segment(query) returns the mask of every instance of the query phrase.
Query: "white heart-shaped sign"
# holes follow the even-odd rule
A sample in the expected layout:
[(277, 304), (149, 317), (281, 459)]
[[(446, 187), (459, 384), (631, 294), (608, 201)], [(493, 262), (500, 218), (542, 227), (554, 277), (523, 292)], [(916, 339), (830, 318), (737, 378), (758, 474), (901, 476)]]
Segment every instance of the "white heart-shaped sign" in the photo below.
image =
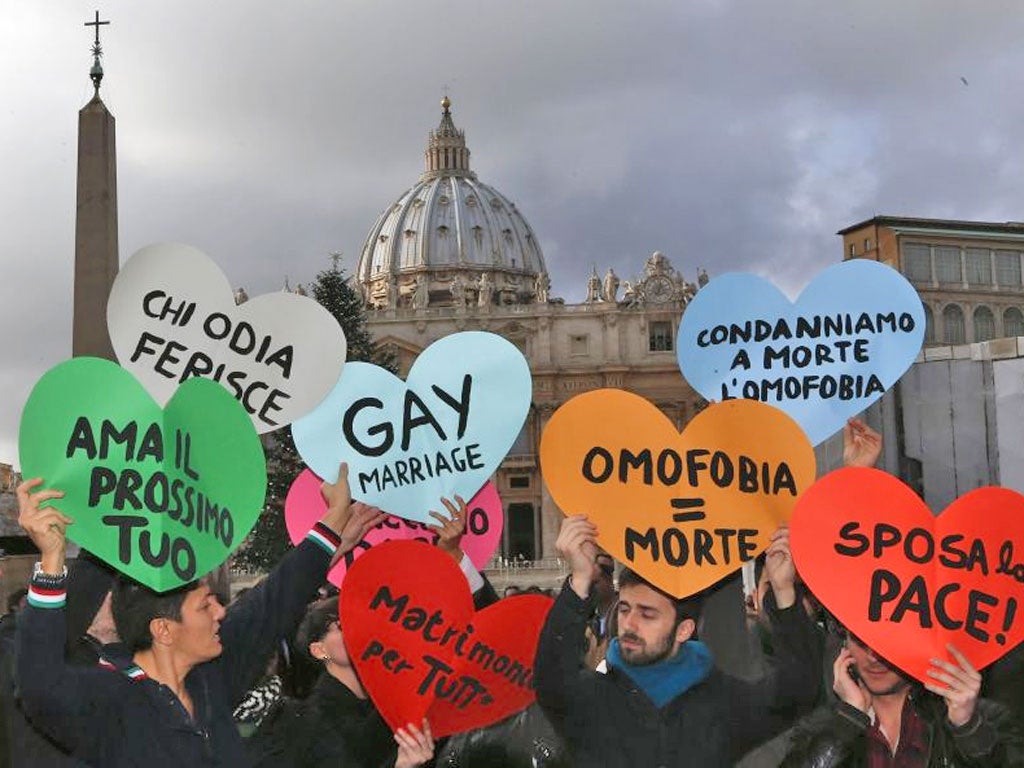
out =
[(258, 433), (266, 433), (287, 425), (315, 408), (338, 380), (348, 350), (344, 334), (336, 319), (314, 299), (287, 292), (267, 293), (236, 306), (231, 286), (219, 267), (199, 250), (182, 244), (154, 244), (140, 249), (122, 267), (112, 287), (107, 307), (107, 325), (112, 344), (121, 365), (132, 372), (160, 405), (167, 403), (180, 383), (195, 376), (217, 380), (246, 408)]

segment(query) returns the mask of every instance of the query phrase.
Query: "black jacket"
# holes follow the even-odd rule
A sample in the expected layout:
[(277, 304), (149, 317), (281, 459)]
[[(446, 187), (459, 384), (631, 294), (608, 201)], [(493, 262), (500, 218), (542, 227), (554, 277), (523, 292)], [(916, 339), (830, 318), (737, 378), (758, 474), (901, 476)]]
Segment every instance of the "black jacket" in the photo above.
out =
[[(1002, 768), (1024, 765), (1024, 737), (1016, 720), (1007, 709), (993, 702), (980, 700), (973, 719), (962, 727), (956, 729), (947, 721), (945, 701), (919, 688), (912, 693), (906, 706), (913, 706), (929, 728), (929, 758), (924, 768)], [(869, 716), (849, 705), (841, 702), (836, 705), (818, 710), (794, 729), (790, 750), (782, 764), (782, 768), (859, 768), (865, 765), (866, 732), (870, 724)]]
[[(325, 672), (318, 679), (308, 698), (292, 705), (294, 732), (303, 734), (294, 743), (289, 751), (299, 768), (322, 768), (326, 766), (358, 766), (369, 768), (394, 765), (397, 752), (397, 745), (390, 729), (369, 698), (360, 699), (345, 685)], [(499, 599), (489, 581), (483, 576), (483, 584), (473, 595), (475, 610), (481, 610)]]
[[(0, 647), (4, 648), (3, 670), (0, 674), (7, 728), (9, 735), (9, 762), (0, 761), (0, 766), (15, 768), (83, 768), (86, 764), (77, 759), (34, 727), (25, 715), (15, 687), (15, 633), (11, 632), (10, 642), (0, 629)], [(65, 658), (69, 665), (94, 668), (102, 656), (113, 659), (124, 658), (125, 649), (119, 642), (103, 646), (89, 635), (84, 635), (70, 643)], [(13, 616), (10, 624), (14, 625)]]
[(612, 668), (604, 675), (583, 668), (581, 646), (585, 623), (591, 611), (590, 600), (584, 601), (566, 584), (549, 614), (539, 641), (534, 678), (539, 702), (571, 748), (575, 766), (622, 768), (654, 768), (658, 766), (709, 768), (731, 766), (740, 756), (784, 725), (779, 715), (784, 709), (795, 711), (814, 702), (820, 683), (820, 646), (812, 623), (799, 604), (779, 612), (768, 599), (776, 644), (775, 667), (762, 681), (746, 683), (713, 669), (708, 677), (660, 709), (624, 674)]
[(72, 668), (64, 662), (65, 612), (60, 608), (25, 607), (18, 629), (18, 668), (19, 688), (26, 712), (38, 728), (88, 763), (109, 768), (136, 766), (151, 768), (199, 768), (247, 765), (240, 737), (231, 717), (233, 708), (260, 677), (268, 659), (279, 640), (293, 632), (309, 600), (323, 582), (331, 556), (308, 538), (288, 554), (264, 582), (230, 607), (218, 631), (224, 650), (218, 658), (194, 667), (184, 681), (195, 708), (194, 721), (168, 688), (148, 678), (133, 680), (120, 670)]
[(327, 766), (364, 766), (368, 768), (393, 764), (397, 753), (397, 745), (387, 724), (379, 714), (369, 698), (359, 699), (349, 688), (325, 672), (318, 680), (312, 692), (303, 704), (302, 737), (299, 741), (301, 757), (296, 764), (302, 768), (323, 768)]

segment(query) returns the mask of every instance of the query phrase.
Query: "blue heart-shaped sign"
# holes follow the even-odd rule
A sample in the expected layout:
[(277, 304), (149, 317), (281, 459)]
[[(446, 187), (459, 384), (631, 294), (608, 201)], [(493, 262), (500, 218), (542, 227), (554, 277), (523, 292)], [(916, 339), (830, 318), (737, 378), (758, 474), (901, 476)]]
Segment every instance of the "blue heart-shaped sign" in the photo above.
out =
[(439, 508), (439, 498), (458, 494), (468, 501), (493, 474), (520, 432), (532, 400), (532, 381), (527, 361), (514, 345), (494, 333), (464, 332), (448, 336), (429, 346), (417, 359), (405, 382), (378, 366), (356, 362), (347, 364), (334, 389), (315, 410), (292, 424), (293, 441), (306, 464), (321, 477), (334, 477), (341, 460), (348, 464), (352, 497), (409, 520), (434, 523), (427, 510)]
[(908, 369), (921, 348), (925, 329), (924, 307), (915, 289), (898, 271), (878, 262), (852, 259), (824, 270), (805, 289), (794, 304), (770, 282), (753, 274), (731, 273), (712, 279), (686, 308), (678, 331), (677, 352), (681, 371), (690, 384), (706, 398), (721, 401), (734, 398), (756, 399), (780, 408), (797, 421), (815, 446), (842, 427), (845, 421), (878, 400)]

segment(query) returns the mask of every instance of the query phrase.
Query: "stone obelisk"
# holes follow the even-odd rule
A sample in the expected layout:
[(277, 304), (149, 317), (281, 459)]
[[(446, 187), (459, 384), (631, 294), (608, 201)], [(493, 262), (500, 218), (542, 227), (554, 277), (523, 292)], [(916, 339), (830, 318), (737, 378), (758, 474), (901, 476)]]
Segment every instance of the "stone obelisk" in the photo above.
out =
[(95, 27), (95, 40), (92, 47), (93, 63), (90, 74), (94, 87), (94, 97), (79, 111), (76, 225), (72, 355), (77, 356), (89, 355), (115, 360), (106, 324), (106, 310), (108, 295), (119, 268), (116, 180), (115, 120), (100, 98), (99, 90), (103, 75), (99, 29), (110, 21), (100, 21), (98, 11), (94, 21), (85, 24)]

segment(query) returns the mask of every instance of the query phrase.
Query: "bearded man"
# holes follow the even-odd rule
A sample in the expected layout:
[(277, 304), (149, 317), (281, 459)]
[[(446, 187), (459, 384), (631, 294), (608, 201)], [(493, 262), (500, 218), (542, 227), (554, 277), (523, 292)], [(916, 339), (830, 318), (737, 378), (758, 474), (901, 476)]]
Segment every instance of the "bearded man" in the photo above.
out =
[(617, 636), (609, 646), (607, 675), (586, 669), (582, 660), (582, 639), (593, 608), (592, 586), (598, 575), (596, 527), (581, 514), (566, 518), (555, 546), (573, 570), (548, 616), (538, 645), (534, 680), (539, 702), (571, 748), (575, 766), (690, 766), (708, 768), (731, 766), (745, 752), (785, 726), (786, 714), (814, 704), (820, 681), (820, 645), (812, 623), (798, 603), (794, 569), (785, 527), (774, 532), (765, 565), (772, 589), (764, 601), (777, 645), (774, 669), (755, 684), (735, 679), (715, 669), (709, 648), (696, 639), (701, 595), (678, 600), (627, 569), (620, 576), (616, 612)]

